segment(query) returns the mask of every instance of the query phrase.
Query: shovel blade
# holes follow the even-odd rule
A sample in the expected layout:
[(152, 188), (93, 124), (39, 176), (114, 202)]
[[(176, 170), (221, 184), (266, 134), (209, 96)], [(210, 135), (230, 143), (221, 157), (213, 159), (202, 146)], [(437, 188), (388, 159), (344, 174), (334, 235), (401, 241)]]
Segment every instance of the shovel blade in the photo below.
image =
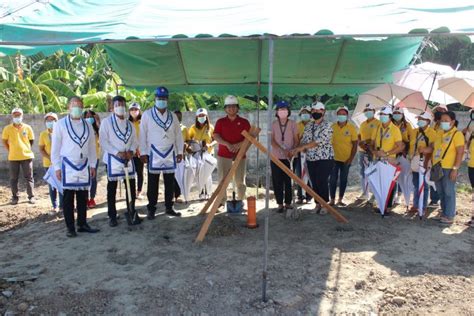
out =
[(227, 201), (227, 206), (226, 204), (227, 212), (230, 213), (235, 214), (242, 213), (243, 211), (243, 202), (240, 200), (233, 200), (231, 201)]

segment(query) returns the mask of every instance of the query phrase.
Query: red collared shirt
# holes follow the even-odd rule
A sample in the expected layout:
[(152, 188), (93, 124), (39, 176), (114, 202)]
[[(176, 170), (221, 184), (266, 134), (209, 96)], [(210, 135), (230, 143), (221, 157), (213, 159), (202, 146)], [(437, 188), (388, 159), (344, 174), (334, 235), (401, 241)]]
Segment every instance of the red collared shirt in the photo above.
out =
[[(235, 144), (241, 142), (245, 139), (241, 132), (245, 130), (249, 131), (251, 126), (248, 120), (237, 115), (237, 117), (233, 120), (229, 120), (228, 116), (221, 118), (216, 122), (214, 130), (214, 134), (219, 134), (221, 138), (231, 144)], [(237, 154), (231, 153), (225, 145), (219, 144), (218, 149), (217, 155), (221, 157), (228, 158), (232, 158)]]

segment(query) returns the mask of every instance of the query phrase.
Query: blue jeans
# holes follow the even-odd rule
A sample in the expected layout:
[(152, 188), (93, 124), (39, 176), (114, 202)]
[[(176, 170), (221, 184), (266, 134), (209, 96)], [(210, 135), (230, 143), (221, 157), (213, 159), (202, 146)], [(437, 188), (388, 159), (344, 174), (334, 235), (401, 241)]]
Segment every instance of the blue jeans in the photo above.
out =
[(339, 200), (342, 200), (347, 186), (348, 175), (349, 173), (350, 165), (345, 164), (345, 162), (335, 161), (334, 167), (330, 175), (330, 194), (331, 200), (335, 200), (336, 191), (338, 182), (339, 177)]
[(436, 188), (440, 198), (442, 212), (443, 216), (444, 216), (450, 219), (454, 218), (456, 214), (456, 182), (450, 180), (449, 175), (452, 169), (443, 169), (443, 176), (441, 180), (436, 182)]
[[(419, 206), (419, 189), (418, 191), (419, 183), (419, 174), (418, 172), (414, 172), (412, 173), (413, 177), (414, 193), (413, 206), (416, 208), (420, 207)], [(424, 188), (423, 193), (424, 191), (423, 200), (423, 209), (427, 209), (428, 197), (428, 188), (429, 186), (425, 180), (424, 183)]]
[(440, 199), (439, 194), (434, 188), (430, 186), (430, 202), (436, 204), (438, 203)]
[(358, 155), (358, 160), (360, 169), (358, 170), (360, 171), (361, 183), (362, 192), (365, 196), (367, 193), (368, 187), (366, 187), (365, 180), (365, 171), (366, 165), (365, 167), (364, 160), (366, 160), (368, 158), (368, 154), (363, 152), (359, 152)]
[[(55, 210), (58, 206), (57, 199), (58, 191), (50, 185), (48, 185), (49, 191), (49, 195), (52, 205), (52, 206)], [(59, 194), (59, 208), (62, 209), (63, 209), (63, 196), (60, 192)], [(44, 170), (47, 172), (48, 171), (48, 167)]]

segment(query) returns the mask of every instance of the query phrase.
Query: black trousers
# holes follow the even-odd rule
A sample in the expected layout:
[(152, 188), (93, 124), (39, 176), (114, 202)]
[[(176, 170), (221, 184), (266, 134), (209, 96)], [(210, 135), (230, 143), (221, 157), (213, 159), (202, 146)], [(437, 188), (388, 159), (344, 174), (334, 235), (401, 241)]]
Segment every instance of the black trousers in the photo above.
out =
[[(111, 181), (109, 180), (107, 184), (107, 195), (108, 217), (111, 219), (116, 219), (117, 215), (116, 204), (116, 193), (117, 189), (118, 181)], [(129, 201), (128, 196), (125, 190), (126, 201), (127, 205), (130, 205), (132, 212), (135, 212), (136, 189), (136, 183), (135, 179), (129, 179), (130, 185), (131, 196), (132, 202)], [(125, 188), (126, 188), (125, 179), (124, 181)]]
[[(158, 195), (160, 174), (156, 174), (148, 173), (148, 179), (147, 194), (148, 202), (147, 209), (150, 211), (156, 211), (156, 206), (158, 199)], [(165, 206), (166, 210), (172, 209), (173, 205), (173, 201), (175, 186), (175, 178), (174, 173), (167, 173), (162, 175), (164, 179), (165, 199)]]
[[(271, 161), (271, 167), (273, 187), (274, 192), (276, 200), (278, 205), (282, 205), (284, 200), (284, 204), (291, 204), (292, 200), (291, 178), (282, 170), (275, 164)], [(285, 159), (279, 159), (286, 166), (291, 169), (289, 160)]]
[(174, 197), (177, 198), (181, 195), (181, 190), (178, 183), (176, 179), (174, 181)]
[(144, 165), (143, 163), (139, 157), (134, 157), (133, 160), (135, 167), (137, 175), (137, 191), (140, 192), (142, 191), (144, 179), (143, 175), (144, 169)]
[(327, 202), (329, 201), (329, 176), (331, 173), (334, 166), (334, 160), (318, 160), (316, 161), (307, 161), (308, 168), (309, 174), (312, 184), (312, 189), (322, 198)]
[(82, 190), (78, 191), (65, 189), (63, 192), (63, 211), (64, 217), (68, 230), (75, 230), (74, 217), (75, 199), (76, 197), (77, 208), (77, 226), (82, 226), (86, 224), (87, 205), (88, 195), (88, 190)]

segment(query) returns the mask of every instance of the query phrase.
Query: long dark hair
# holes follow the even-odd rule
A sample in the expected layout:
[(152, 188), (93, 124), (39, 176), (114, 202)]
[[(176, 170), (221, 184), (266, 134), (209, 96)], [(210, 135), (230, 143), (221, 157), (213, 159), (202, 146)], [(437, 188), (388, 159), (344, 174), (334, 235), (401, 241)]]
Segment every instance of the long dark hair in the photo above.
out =
[[(140, 121), (142, 117), (141, 109), (140, 111), (139, 109), (139, 113), (136, 118), (136, 121)], [(130, 110), (132, 109), (129, 109), (129, 121), (133, 122), (135, 121), (133, 117), (130, 114)]]
[(203, 127), (207, 125), (209, 128), (210, 124), (210, 120), (208, 115), (206, 115), (206, 122), (203, 124), (202, 124), (198, 121), (198, 117), (196, 115), (195, 120), (195, 125), (198, 129), (205, 128)]
[(93, 122), (92, 126), (96, 135), (98, 136), (99, 134), (99, 128), (97, 124), (97, 119), (95, 118), (99, 116), (93, 111), (91, 110), (85, 110), (83, 114), (83, 118), (85, 119), (87, 114), (90, 114), (93, 118), (94, 116), (94, 124)]

